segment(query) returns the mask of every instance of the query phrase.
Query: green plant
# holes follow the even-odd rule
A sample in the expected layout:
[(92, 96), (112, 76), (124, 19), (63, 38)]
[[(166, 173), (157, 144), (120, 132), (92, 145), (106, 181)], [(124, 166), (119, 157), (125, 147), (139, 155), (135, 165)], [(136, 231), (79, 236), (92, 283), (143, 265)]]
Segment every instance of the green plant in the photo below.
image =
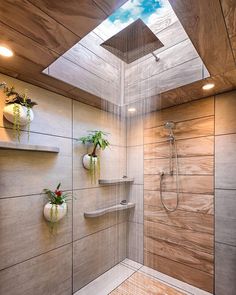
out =
[[(51, 205), (50, 210), (50, 219), (51, 229), (53, 233), (54, 225), (58, 218), (58, 206), (62, 205), (68, 202), (71, 198), (71, 194), (69, 193), (63, 193), (60, 189), (61, 183), (59, 183), (55, 191), (53, 191), (49, 189), (44, 189), (43, 192), (48, 195), (47, 196), (48, 200)], [(66, 209), (67, 211), (67, 206)]]
[(89, 135), (79, 138), (79, 142), (80, 141), (84, 144), (86, 144), (93, 145), (93, 149), (91, 153), (88, 154), (90, 158), (89, 170), (92, 182), (96, 182), (97, 177), (99, 177), (100, 173), (100, 159), (98, 155), (97, 156), (97, 151), (98, 149), (105, 150), (108, 146), (109, 148), (110, 144), (109, 141), (105, 138), (108, 134), (102, 131), (98, 130), (89, 131)]
[(55, 191), (51, 191), (50, 189), (44, 189), (43, 192), (47, 194), (48, 200), (50, 204), (55, 205), (61, 205), (69, 200), (70, 194), (68, 193), (63, 193), (60, 189), (61, 183), (59, 183)]
[(16, 92), (14, 86), (13, 86), (9, 88), (5, 82), (1, 82), (3, 83), (0, 83), (0, 88), (3, 88), (3, 92), (4, 92), (6, 96), (5, 103), (8, 104), (13, 104), (13, 114), (14, 118), (13, 127), (14, 131), (17, 136), (19, 143), (20, 141), (21, 132), (20, 125), (20, 105), (26, 107), (27, 109), (27, 124), (28, 138), (29, 140), (31, 118), (30, 117), (30, 109), (34, 107), (33, 106), (37, 105), (37, 103), (32, 101), (27, 95), (27, 93), (20, 94)]

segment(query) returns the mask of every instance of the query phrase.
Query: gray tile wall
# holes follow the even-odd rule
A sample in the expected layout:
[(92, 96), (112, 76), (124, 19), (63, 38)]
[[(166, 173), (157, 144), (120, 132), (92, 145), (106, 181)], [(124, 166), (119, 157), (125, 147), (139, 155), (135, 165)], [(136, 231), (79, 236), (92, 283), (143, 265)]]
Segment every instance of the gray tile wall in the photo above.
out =
[(236, 91), (233, 91), (216, 96), (215, 105), (215, 161), (215, 185), (216, 189), (215, 214), (215, 295), (234, 295), (236, 291)]
[(129, 215), (127, 243), (127, 256), (128, 258), (140, 263), (143, 263), (143, 116), (138, 116), (132, 117), (132, 116), (127, 119), (127, 172), (128, 176), (134, 178), (134, 184), (128, 188), (128, 198), (130, 202), (134, 202), (136, 205), (134, 209), (130, 211)]
[[(60, 154), (55, 154), (19, 151), (0, 150), (0, 231), (1, 235), (0, 252), (0, 294), (9, 295), (17, 294), (32, 295), (68, 295), (77, 290), (126, 257), (127, 223), (128, 217), (127, 212), (112, 213), (94, 220), (86, 219), (82, 213), (115, 204), (123, 199), (127, 198), (127, 190), (123, 185), (104, 187), (97, 184), (92, 184), (88, 172), (81, 166), (82, 157), (89, 149), (75, 139), (86, 134), (87, 130), (100, 129), (107, 132), (112, 147), (101, 154), (101, 177), (120, 177), (127, 174), (126, 167), (126, 122), (118, 117), (108, 113), (4, 75), (0, 75), (0, 81), (5, 81), (10, 85), (14, 84), (17, 90), (22, 91), (28, 88), (28, 94), (39, 104), (35, 108), (35, 118), (31, 126), (30, 143), (56, 146), (60, 147)], [(53, 235), (50, 231), (49, 226), (42, 216), (43, 209), (46, 199), (41, 193), (44, 188), (54, 188), (61, 181), (63, 190), (72, 191), (75, 198), (69, 205), (68, 215), (58, 225)], [(0, 113), (0, 139), (6, 141), (15, 140), (12, 125), (5, 120)], [(4, 94), (0, 91), (0, 111), (4, 106)], [(21, 143), (28, 143), (27, 132), (23, 132)]]

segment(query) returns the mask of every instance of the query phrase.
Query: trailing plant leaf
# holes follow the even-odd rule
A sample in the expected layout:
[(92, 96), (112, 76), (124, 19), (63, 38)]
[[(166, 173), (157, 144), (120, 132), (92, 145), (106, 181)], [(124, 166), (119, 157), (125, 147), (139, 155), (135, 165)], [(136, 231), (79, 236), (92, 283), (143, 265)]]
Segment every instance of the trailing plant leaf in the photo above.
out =
[(6, 97), (5, 103), (7, 104), (11, 104), (16, 103), (26, 107), (33, 108), (33, 106), (37, 105), (37, 103), (33, 101), (28, 97), (26, 93), (21, 94), (15, 91), (15, 90), (14, 86), (8, 87), (6, 83), (5, 82), (1, 82), (3, 83), (0, 83), (0, 88), (3, 88), (3, 90), (7, 98)]
[(13, 109), (14, 121), (13, 128), (15, 136), (17, 136), (18, 141), (20, 142), (21, 131), (20, 126), (20, 108), (18, 104), (14, 104)]
[[(100, 159), (97, 154), (97, 149), (105, 150), (106, 148), (110, 146), (110, 145), (109, 141), (105, 138), (108, 134), (102, 131), (98, 130), (93, 130), (95, 131), (89, 131), (89, 135), (79, 138), (78, 140), (84, 144), (89, 144), (93, 145), (93, 148), (92, 153), (89, 154), (90, 157), (89, 172), (91, 179), (91, 183), (96, 182), (96, 180), (100, 175)], [(96, 157), (97, 161), (94, 161)]]
[(30, 131), (30, 125), (31, 121), (30, 114), (30, 109), (34, 107), (33, 106), (37, 105), (37, 103), (31, 100), (28, 96), (26, 92), (22, 94), (21, 94), (16, 91), (15, 90), (14, 86), (8, 87), (6, 83), (5, 82), (1, 82), (0, 84), (0, 88), (3, 88), (3, 92), (4, 92), (6, 96), (5, 103), (8, 104), (14, 104), (13, 109), (14, 122), (13, 125), (14, 132), (17, 137), (18, 141), (20, 142), (21, 131), (20, 128), (20, 105), (26, 107), (27, 109), (27, 115), (26, 113), (27, 119), (27, 127), (28, 139), (29, 141)]

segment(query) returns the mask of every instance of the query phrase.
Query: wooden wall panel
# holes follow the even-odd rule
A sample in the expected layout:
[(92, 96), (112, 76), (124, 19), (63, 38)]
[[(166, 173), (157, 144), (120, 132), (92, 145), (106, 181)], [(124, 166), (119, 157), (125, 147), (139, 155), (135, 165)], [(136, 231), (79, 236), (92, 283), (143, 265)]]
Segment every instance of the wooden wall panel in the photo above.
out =
[[(178, 159), (179, 169), (179, 173), (183, 175), (196, 175), (194, 174), (201, 175), (213, 175), (214, 173), (213, 169), (214, 164), (214, 160), (213, 156), (204, 156), (200, 157), (197, 156), (193, 157), (186, 157), (180, 158)], [(155, 158), (157, 159), (152, 159), (144, 160), (144, 174), (157, 174), (161, 171), (168, 171), (169, 169), (169, 159), (167, 158)], [(176, 173), (176, 167), (174, 167), (174, 173)]]
[[(215, 117), (211, 116), (209, 117), (205, 117), (191, 120), (177, 123), (176, 126), (175, 131), (175, 135), (177, 140), (182, 139), (195, 138), (197, 137), (210, 136), (214, 134), (214, 118)], [(161, 142), (165, 142), (168, 134), (167, 130), (162, 127), (164, 126), (159, 126), (161, 127), (156, 127), (144, 130), (144, 142), (145, 144), (150, 143)]]
[(144, 128), (146, 129), (163, 125), (166, 121), (171, 120), (175, 122), (185, 121), (198, 118), (214, 115), (214, 97), (208, 97), (208, 98), (195, 101), (176, 106), (169, 108), (164, 109), (160, 112), (153, 112), (144, 117)]
[(102, 58), (98, 57), (96, 54), (80, 44), (77, 43), (77, 44), (64, 54), (63, 57), (68, 59), (80, 67), (91, 70), (92, 69), (93, 74), (94, 74), (103, 79), (107, 81), (114, 82), (116, 82), (118, 87), (119, 86), (120, 78), (120, 73), (118, 69), (105, 62)]
[[(120, 98), (119, 93), (119, 89), (116, 83), (110, 83), (107, 81), (102, 79), (90, 72), (83, 68), (79, 67), (75, 64), (67, 59), (63, 58), (60, 58), (49, 67), (49, 72), (52, 77), (65, 81), (69, 84), (75, 87), (80, 88), (93, 94), (104, 99), (110, 100), (114, 103), (118, 104), (118, 99)], [(68, 76), (68, 72), (64, 70), (65, 66), (70, 73)]]
[(213, 291), (214, 280), (213, 275), (203, 271), (198, 270), (183, 264), (174, 261), (145, 251), (144, 254), (145, 260), (147, 264), (148, 265), (152, 268), (154, 269), (158, 269), (159, 271), (169, 275), (199, 288), (207, 291), (212, 293)]
[[(198, 57), (198, 55), (189, 39), (188, 39), (158, 54), (160, 61), (156, 62), (155, 58), (152, 56), (142, 62), (139, 62), (138, 64), (131, 67), (130, 68), (126, 67), (125, 76), (125, 86), (131, 85), (135, 83), (141, 82), (143, 80), (149, 79), (153, 76), (163, 72), (178, 65)], [(175, 53), (178, 52), (178, 55)]]
[[(144, 122), (144, 240), (144, 263), (148, 266), (208, 291), (212, 291), (214, 267), (213, 245), (214, 241), (214, 98), (200, 100), (193, 103), (189, 103), (146, 115)], [(179, 175), (179, 202), (178, 209), (171, 213), (166, 211), (162, 204), (160, 194), (160, 171), (166, 172), (162, 181), (163, 198), (166, 205), (170, 208), (174, 208), (176, 204), (176, 164), (174, 164), (174, 175), (169, 175), (169, 144), (167, 140), (168, 132), (164, 129), (163, 125), (168, 119), (177, 122), (174, 131), (178, 153)], [(163, 261), (164, 265), (158, 262)]]
[[(214, 196), (212, 195), (201, 194), (185, 193), (180, 193), (179, 196), (179, 209), (182, 210), (186, 211), (202, 213), (207, 214), (213, 214), (214, 212)], [(160, 191), (158, 191), (144, 190), (144, 204), (148, 206), (155, 206), (157, 210), (159, 210), (163, 208), (160, 197)], [(163, 196), (166, 203), (171, 208), (175, 206), (176, 202), (176, 192), (163, 192)]]
[(144, 218), (145, 222), (148, 221), (165, 224), (173, 227), (177, 227), (191, 230), (199, 232), (203, 232), (213, 234), (213, 227), (214, 219), (212, 215), (208, 214), (203, 214), (187, 211), (178, 210), (171, 214), (167, 213), (164, 209), (157, 211), (157, 207), (149, 206), (144, 205)]
[[(204, 137), (192, 138), (188, 139), (178, 140), (177, 144), (178, 152), (178, 156), (180, 157), (209, 156), (214, 154), (214, 137), (212, 136), (208, 136)], [(167, 142), (162, 142), (158, 143), (146, 144), (144, 146), (144, 159), (165, 158), (169, 157), (169, 143)]]
[(173, 89), (202, 79), (202, 67), (203, 67), (201, 59), (197, 57), (175, 67), (153, 76), (146, 80), (143, 80), (137, 83), (130, 85), (125, 88), (125, 103), (129, 103), (138, 100), (144, 99), (153, 96), (171, 89)]
[(170, 0), (170, 3), (175, 12), (202, 59), (211, 74), (214, 75), (232, 70), (235, 68), (235, 64), (225, 23), (221, 8), (220, 1), (216, 0), (201, 1), (175, 0)]
[(210, 254), (214, 254), (214, 236), (208, 233), (194, 231), (177, 227), (173, 227), (161, 223), (157, 223), (146, 221), (144, 230), (146, 238), (149, 238), (161, 240), (184, 247), (193, 251), (194, 250), (205, 252)]
[(211, 274), (213, 273), (213, 255), (205, 252), (203, 252), (190, 248), (183, 247), (179, 245), (164, 241), (165, 240), (156, 239), (145, 236), (144, 241), (144, 250), (154, 254), (159, 253), (157, 254), (167, 259), (171, 257), (171, 260), (187, 265), (195, 269), (201, 270)]

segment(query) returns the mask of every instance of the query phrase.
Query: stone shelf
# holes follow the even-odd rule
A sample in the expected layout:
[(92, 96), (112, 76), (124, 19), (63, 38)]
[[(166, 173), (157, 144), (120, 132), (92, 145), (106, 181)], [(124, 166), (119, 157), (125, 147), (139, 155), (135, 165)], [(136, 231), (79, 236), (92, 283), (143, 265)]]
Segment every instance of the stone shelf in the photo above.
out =
[(125, 204), (120, 204), (109, 207), (102, 209), (94, 210), (96, 211), (85, 212), (84, 215), (87, 218), (95, 218), (106, 214), (112, 212), (120, 211), (130, 209), (135, 207), (135, 204), (130, 202)]
[(31, 151), (42, 152), (55, 153), (59, 153), (59, 148), (54, 146), (35, 145), (29, 144), (23, 144), (16, 142), (10, 142), (0, 141), (0, 149), (9, 149), (14, 150)]
[(132, 183), (134, 180), (134, 178), (124, 177), (123, 178), (117, 179), (99, 179), (99, 184), (106, 185), (116, 184), (127, 183)]

